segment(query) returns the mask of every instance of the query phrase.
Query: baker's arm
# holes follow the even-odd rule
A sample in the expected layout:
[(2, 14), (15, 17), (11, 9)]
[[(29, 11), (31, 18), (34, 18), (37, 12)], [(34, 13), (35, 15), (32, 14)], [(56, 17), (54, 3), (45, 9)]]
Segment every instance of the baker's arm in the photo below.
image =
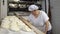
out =
[(45, 33), (47, 33), (48, 29), (48, 25), (49, 27), (48, 23), (49, 21), (48, 19), (45, 23), (46, 27), (45, 25)]

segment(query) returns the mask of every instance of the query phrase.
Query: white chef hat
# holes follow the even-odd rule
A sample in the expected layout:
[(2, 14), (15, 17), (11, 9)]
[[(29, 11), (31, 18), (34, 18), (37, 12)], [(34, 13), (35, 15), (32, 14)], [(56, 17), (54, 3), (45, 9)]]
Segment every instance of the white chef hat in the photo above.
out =
[(39, 7), (35, 5), (30, 5), (28, 9), (29, 11), (33, 11), (39, 9)]

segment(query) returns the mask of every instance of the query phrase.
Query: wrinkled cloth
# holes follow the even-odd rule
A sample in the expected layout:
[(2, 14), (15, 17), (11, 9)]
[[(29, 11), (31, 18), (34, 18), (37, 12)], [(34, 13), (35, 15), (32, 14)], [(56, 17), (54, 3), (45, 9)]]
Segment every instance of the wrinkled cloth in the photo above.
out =
[(2, 22), (0, 30), (0, 34), (37, 34), (35, 32), (26, 25), (20, 20), (15, 16), (9, 16), (5, 17), (2, 21)]
[(0, 34), (36, 34), (36, 33), (32, 31), (28, 32), (20, 30), (19, 32), (12, 31), (7, 29), (1, 28), (0, 29)]

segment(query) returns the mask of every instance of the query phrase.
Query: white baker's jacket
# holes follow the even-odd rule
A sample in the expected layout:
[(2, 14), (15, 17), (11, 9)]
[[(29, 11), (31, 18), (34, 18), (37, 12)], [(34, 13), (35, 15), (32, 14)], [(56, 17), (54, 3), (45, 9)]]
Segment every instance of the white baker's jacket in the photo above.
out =
[[(45, 23), (48, 19), (49, 21), (49, 18), (45, 12), (41, 10), (40, 9), (40, 13), (36, 19), (31, 13), (28, 18), (28, 19), (31, 23), (32, 24), (40, 30), (44, 32), (45, 32)], [(51, 26), (50, 21), (49, 24), (48, 31), (51, 30), (52, 27)]]

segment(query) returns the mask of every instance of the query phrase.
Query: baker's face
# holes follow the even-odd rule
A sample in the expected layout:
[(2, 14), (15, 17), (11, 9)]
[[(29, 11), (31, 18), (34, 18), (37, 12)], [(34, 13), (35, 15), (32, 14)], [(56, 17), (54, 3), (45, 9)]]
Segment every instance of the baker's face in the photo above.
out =
[(32, 14), (37, 15), (38, 14), (38, 10), (34, 10), (33, 12), (32, 10)]

